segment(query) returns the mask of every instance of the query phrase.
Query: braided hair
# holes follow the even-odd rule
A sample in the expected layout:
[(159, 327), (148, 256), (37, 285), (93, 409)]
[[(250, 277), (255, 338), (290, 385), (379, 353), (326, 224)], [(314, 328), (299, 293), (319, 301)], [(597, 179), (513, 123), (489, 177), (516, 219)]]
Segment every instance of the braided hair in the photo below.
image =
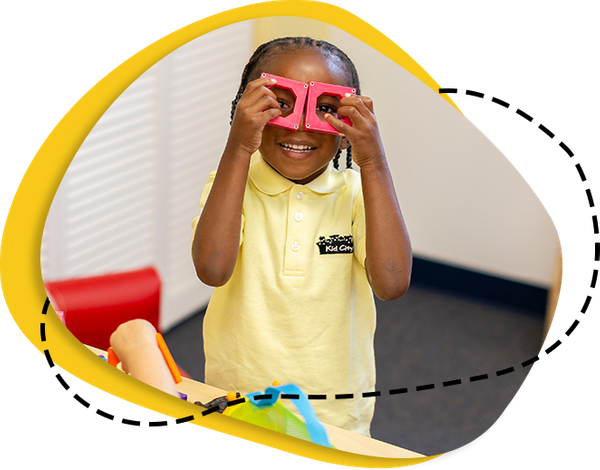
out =
[[(348, 85), (357, 89), (356, 93), (360, 96), (360, 87), (358, 75), (356, 68), (348, 56), (342, 51), (331, 43), (321, 40), (317, 40), (307, 37), (285, 37), (275, 39), (268, 42), (264, 43), (257, 48), (246, 65), (243, 71), (239, 88), (232, 105), (230, 119), (230, 125), (232, 123), (237, 105), (243, 94), (249, 82), (257, 78), (261, 71), (260, 68), (269, 58), (277, 53), (298, 50), (314, 49), (328, 55), (338, 58), (344, 65)], [(346, 149), (346, 168), (352, 168), (351, 146)], [(335, 169), (339, 169), (339, 161), (342, 151), (339, 149), (333, 160)]]

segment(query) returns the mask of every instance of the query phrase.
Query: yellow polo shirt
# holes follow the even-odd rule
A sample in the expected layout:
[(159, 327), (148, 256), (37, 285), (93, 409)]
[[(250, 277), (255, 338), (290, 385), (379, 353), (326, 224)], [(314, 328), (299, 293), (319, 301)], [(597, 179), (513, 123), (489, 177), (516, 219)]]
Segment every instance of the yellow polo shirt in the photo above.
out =
[[(374, 398), (362, 398), (362, 393), (375, 390), (375, 365), (373, 340), (376, 322), (374, 299), (365, 274), (365, 223), (363, 199), (359, 174), (352, 170), (338, 171), (330, 164), (324, 173), (306, 185), (298, 185), (281, 176), (257, 154), (251, 164), (243, 203), (242, 234), (239, 253), (232, 277), (225, 285), (214, 290), (204, 321), (204, 344), (206, 359), (205, 379), (207, 383), (225, 390), (239, 391), (244, 394), (264, 389), (274, 381), (296, 383), (309, 395), (327, 395), (325, 400), (310, 400), (321, 421), (368, 436), (374, 409)], [(211, 174), (202, 194), (201, 209), (205, 204), (216, 172)], [(354, 393), (354, 398), (335, 398)]]

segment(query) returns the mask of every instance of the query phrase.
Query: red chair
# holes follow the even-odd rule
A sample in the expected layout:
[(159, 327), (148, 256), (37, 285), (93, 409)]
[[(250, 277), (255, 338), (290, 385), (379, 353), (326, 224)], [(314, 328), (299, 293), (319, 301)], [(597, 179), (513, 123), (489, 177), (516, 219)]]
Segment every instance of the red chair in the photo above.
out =
[[(153, 266), (133, 271), (47, 282), (44, 285), (53, 307), (67, 328), (83, 344), (106, 350), (110, 347), (109, 338), (119, 325), (133, 319), (146, 319), (159, 331), (159, 321), (161, 282), (158, 272)], [(182, 368), (178, 366), (181, 376), (191, 378)]]

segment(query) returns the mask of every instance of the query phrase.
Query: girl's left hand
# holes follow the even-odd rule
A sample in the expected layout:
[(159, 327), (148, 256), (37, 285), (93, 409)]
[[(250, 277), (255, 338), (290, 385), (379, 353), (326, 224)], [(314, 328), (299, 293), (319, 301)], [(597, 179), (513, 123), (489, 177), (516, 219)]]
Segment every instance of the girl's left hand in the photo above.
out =
[(342, 121), (329, 114), (324, 115), (327, 122), (331, 125), (348, 139), (352, 148), (352, 158), (360, 168), (372, 164), (378, 164), (385, 161), (385, 154), (374, 112), (373, 103), (369, 97), (356, 95), (347, 94), (340, 102), (340, 106), (337, 111), (338, 115), (349, 117), (352, 122), (352, 126), (347, 125)]

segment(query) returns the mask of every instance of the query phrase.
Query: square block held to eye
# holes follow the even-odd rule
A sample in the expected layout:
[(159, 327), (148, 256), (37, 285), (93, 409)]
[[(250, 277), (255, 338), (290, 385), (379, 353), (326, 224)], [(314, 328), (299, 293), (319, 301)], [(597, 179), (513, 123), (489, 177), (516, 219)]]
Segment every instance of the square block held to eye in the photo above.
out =
[(261, 73), (261, 78), (271, 78), (276, 80), (276, 83), (267, 88), (281, 88), (291, 91), (295, 98), (293, 112), (289, 115), (284, 117), (280, 116), (270, 120), (268, 124), (279, 127), (295, 131), (299, 129), (308, 89), (308, 84), (277, 76), (265, 73)]
[[(346, 93), (356, 94), (356, 88), (317, 82), (310, 82), (306, 107), (307, 111), (304, 126), (306, 130), (334, 134), (340, 134), (335, 128), (325, 121), (323, 121), (316, 115), (317, 102), (318, 98), (323, 95), (327, 95), (336, 97), (342, 99)], [(347, 117), (340, 119), (347, 125), (352, 126), (351, 120)]]

